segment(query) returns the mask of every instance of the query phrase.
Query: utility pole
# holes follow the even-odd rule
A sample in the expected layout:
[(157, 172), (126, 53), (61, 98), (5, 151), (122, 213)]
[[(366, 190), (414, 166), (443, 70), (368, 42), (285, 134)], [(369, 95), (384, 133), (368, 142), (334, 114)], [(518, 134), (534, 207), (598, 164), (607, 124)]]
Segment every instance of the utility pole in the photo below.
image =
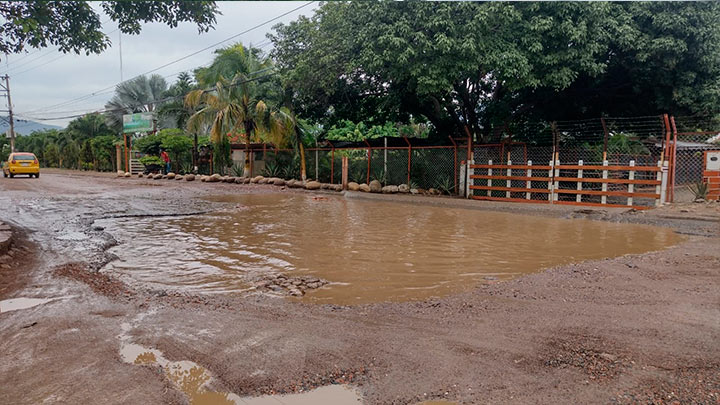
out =
[(0, 91), (4, 92), (6, 96), (7, 100), (8, 110), (4, 110), (8, 113), (8, 119), (10, 135), (10, 141), (11, 153), (15, 153), (15, 140), (14, 123), (14, 119), (12, 109), (12, 104), (10, 90), (9, 81), (9, 77), (7, 74), (1, 78), (4, 78), (4, 87), (0, 81)]
[(118, 35), (119, 35), (118, 39), (119, 49), (119, 53), (120, 73), (120, 81), (122, 82), (124, 81), (123, 76), (123, 70), (122, 49), (122, 31), (119, 31)]

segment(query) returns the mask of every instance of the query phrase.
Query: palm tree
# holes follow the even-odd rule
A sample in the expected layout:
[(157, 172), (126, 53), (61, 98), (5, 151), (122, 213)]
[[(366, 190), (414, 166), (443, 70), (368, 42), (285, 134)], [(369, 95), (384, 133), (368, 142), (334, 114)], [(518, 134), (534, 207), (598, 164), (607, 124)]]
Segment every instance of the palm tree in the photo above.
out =
[(94, 138), (98, 136), (109, 135), (113, 134), (113, 132), (108, 126), (103, 115), (96, 113), (90, 113), (70, 121), (65, 131), (72, 138), (79, 141), (83, 141), (90, 138)]
[(164, 96), (168, 101), (163, 103), (157, 109), (159, 125), (162, 128), (184, 128), (188, 119), (193, 112), (184, 105), (183, 99), (186, 94), (197, 87), (189, 73), (185, 72), (181, 72), (178, 76), (177, 81), (173, 84), (165, 91)]
[(117, 131), (120, 131), (122, 127), (122, 115), (127, 114), (155, 111), (159, 104), (163, 99), (164, 94), (167, 89), (167, 83), (163, 77), (154, 73), (150, 78), (143, 75), (134, 78), (121, 83), (116, 86), (115, 94), (112, 98), (105, 106), (106, 110), (110, 110), (106, 114), (107, 125)]
[(234, 134), (244, 130), (246, 146), (244, 176), (250, 177), (250, 143), (260, 141), (270, 142), (280, 147), (286, 145), (294, 130), (294, 120), (284, 111), (273, 108), (263, 101), (256, 98), (251, 80), (244, 73), (239, 73), (230, 81), (220, 77), (212, 91), (196, 90), (189, 93), (185, 99), (185, 105), (197, 110), (188, 120), (187, 127), (190, 133), (200, 132), (209, 125), (211, 141), (217, 145), (227, 140), (227, 134)]

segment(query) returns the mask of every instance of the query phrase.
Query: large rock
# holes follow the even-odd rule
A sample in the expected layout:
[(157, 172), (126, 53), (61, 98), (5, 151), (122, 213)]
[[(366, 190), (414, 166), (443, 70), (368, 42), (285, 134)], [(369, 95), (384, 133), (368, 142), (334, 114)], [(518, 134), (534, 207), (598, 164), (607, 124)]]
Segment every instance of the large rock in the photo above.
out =
[(153, 177), (154, 180), (158, 180), (163, 178), (163, 175), (161, 174), (155, 174)]
[(410, 189), (408, 185), (406, 184), (400, 184), (398, 187), (398, 192), (401, 193), (409, 193), (410, 191)]
[(305, 188), (308, 190), (319, 190), (321, 187), (321, 183), (317, 181), (310, 181), (305, 184)]
[(381, 188), (382, 193), (389, 194), (393, 194), (398, 192), (398, 186), (392, 185), (388, 185)]
[(144, 176), (145, 175), (141, 172), (139, 173), (138, 174), (138, 178), (143, 178)]
[(440, 195), (443, 193), (439, 190), (434, 188), (431, 188), (428, 190), (428, 194), (433, 195)]
[(410, 193), (414, 195), (420, 194), (420, 191), (416, 188), (412, 188), (411, 190), (410, 188)]
[(222, 179), (221, 178), (220, 174), (217, 174), (217, 173), (210, 176), (205, 180), (208, 182), (218, 182)]
[(176, 175), (175, 178), (175, 180), (183, 180), (183, 176), (181, 175)]
[(349, 182), (347, 186), (349, 191), (358, 191), (359, 189), (359, 184), (355, 182)]
[(129, 172), (125, 172), (124, 175), (124, 177), (128, 178), (131, 177), (131, 173)]
[(332, 184), (330, 188), (330, 190), (332, 190), (338, 192), (342, 191), (343, 189), (341, 184)]
[(225, 182), (230, 183), (235, 183), (235, 180), (236, 178), (232, 176), (228, 176), (225, 180)]
[(372, 180), (369, 185), (370, 189), (370, 192), (376, 193), (380, 193), (382, 190), (382, 184), (377, 180)]
[(236, 177), (235, 179), (235, 183), (238, 184), (244, 184), (245, 180), (245, 177)]
[(118, 170), (117, 173), (117, 177), (123, 177), (125, 173), (123, 170)]
[(176, 175), (174, 172), (170, 172), (167, 174), (167, 178), (170, 179), (174, 179)]
[(273, 182), (274, 185), (277, 186), (284, 186), (285, 184), (285, 180), (279, 178), (275, 178)]
[(293, 188), (294, 184), (296, 181), (295, 179), (285, 180), (285, 185), (290, 188)]
[(253, 178), (252, 177), (251, 183), (259, 183), (260, 181), (261, 180), (265, 178), (262, 176), (257, 176)]
[(359, 185), (359, 191), (364, 192), (371, 192), (370, 186), (367, 184), (364, 183)]
[(187, 181), (194, 181), (195, 179), (195, 175), (193, 174), (188, 174), (184, 176), (184, 179)]

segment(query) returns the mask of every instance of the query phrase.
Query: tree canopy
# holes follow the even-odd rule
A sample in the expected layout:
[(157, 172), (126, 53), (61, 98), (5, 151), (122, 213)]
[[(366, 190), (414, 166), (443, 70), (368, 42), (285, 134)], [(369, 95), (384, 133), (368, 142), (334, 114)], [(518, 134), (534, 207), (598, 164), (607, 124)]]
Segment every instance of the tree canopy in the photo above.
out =
[[(0, 5), (0, 15), (4, 20), (0, 25), (0, 53), (19, 53), (27, 47), (42, 48), (54, 45), (62, 52), (87, 53), (100, 53), (110, 45), (110, 39), (101, 30), (100, 16), (87, 1), (2, 1)], [(138, 34), (141, 30), (141, 23), (156, 21), (175, 27), (181, 22), (196, 22), (199, 32), (205, 32), (214, 27), (218, 10), (214, 1), (102, 1), (99, 6), (109, 17), (118, 24), (120, 31), (127, 34)]]
[(273, 53), (285, 86), (292, 91), (295, 111), (305, 117), (321, 121), (329, 127), (345, 119), (356, 122), (407, 121), (414, 117), (427, 117), (440, 134), (463, 132), (466, 128), (481, 140), (497, 135), (509, 122), (530, 119), (548, 120), (603, 115), (654, 114), (669, 110), (692, 113), (717, 110), (720, 105), (720, 24), (720, 4), (710, 2), (696, 3), (653, 2), (635, 3), (579, 2), (485, 2), (325, 2), (314, 16), (275, 27), (277, 33), (270, 36), (276, 46)]

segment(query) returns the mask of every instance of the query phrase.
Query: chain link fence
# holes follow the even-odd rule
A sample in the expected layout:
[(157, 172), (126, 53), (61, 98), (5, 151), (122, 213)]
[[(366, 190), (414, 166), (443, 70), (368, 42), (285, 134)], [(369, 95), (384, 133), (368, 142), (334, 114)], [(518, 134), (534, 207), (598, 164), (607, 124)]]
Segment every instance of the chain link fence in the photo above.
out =
[[(348, 180), (362, 184), (376, 179), (384, 185), (408, 184), (412, 189), (435, 189), (446, 194), (459, 194), (461, 167), (469, 157), (477, 164), (489, 166), (476, 170), (472, 184), (482, 185), (483, 189), (474, 191), (474, 195), (496, 198), (543, 201), (554, 198), (558, 201), (618, 204), (623, 204), (629, 192), (648, 195), (656, 194), (656, 187), (642, 182), (657, 180), (657, 172), (639, 170), (605, 171), (597, 166), (648, 167), (669, 162), (668, 200), (676, 199), (683, 200), (691, 199), (688, 186), (702, 181), (703, 153), (708, 150), (720, 150), (720, 117), (674, 117), (658, 116), (606, 118), (551, 122), (515, 123), (506, 127), (493, 143), (473, 143), (470, 151), (467, 138), (451, 139), (452, 145), (428, 146), (359, 146), (306, 148), (305, 153), (307, 177), (325, 183), (341, 183), (342, 157), (347, 157), (349, 164)], [(261, 151), (255, 150), (257, 162), (253, 169), (253, 175), (300, 179), (300, 154), (293, 150), (282, 150), (266, 147)], [(575, 193), (578, 182), (561, 180), (580, 177), (588, 180), (579, 186), (590, 194)], [(550, 177), (556, 190), (563, 191), (549, 197)], [(637, 204), (651, 204), (654, 199), (639, 197)], [(600, 192), (615, 192), (619, 196), (601, 196)], [(491, 168), (510, 163), (521, 167)], [(603, 173), (616, 182), (602, 182)], [(631, 188), (629, 182), (620, 180), (638, 180)]]
[(695, 185), (703, 181), (704, 155), (706, 151), (720, 151), (720, 116), (679, 116), (671, 118), (673, 137), (673, 158), (671, 168), (671, 200), (678, 202), (692, 201), (696, 197), (693, 191)]

